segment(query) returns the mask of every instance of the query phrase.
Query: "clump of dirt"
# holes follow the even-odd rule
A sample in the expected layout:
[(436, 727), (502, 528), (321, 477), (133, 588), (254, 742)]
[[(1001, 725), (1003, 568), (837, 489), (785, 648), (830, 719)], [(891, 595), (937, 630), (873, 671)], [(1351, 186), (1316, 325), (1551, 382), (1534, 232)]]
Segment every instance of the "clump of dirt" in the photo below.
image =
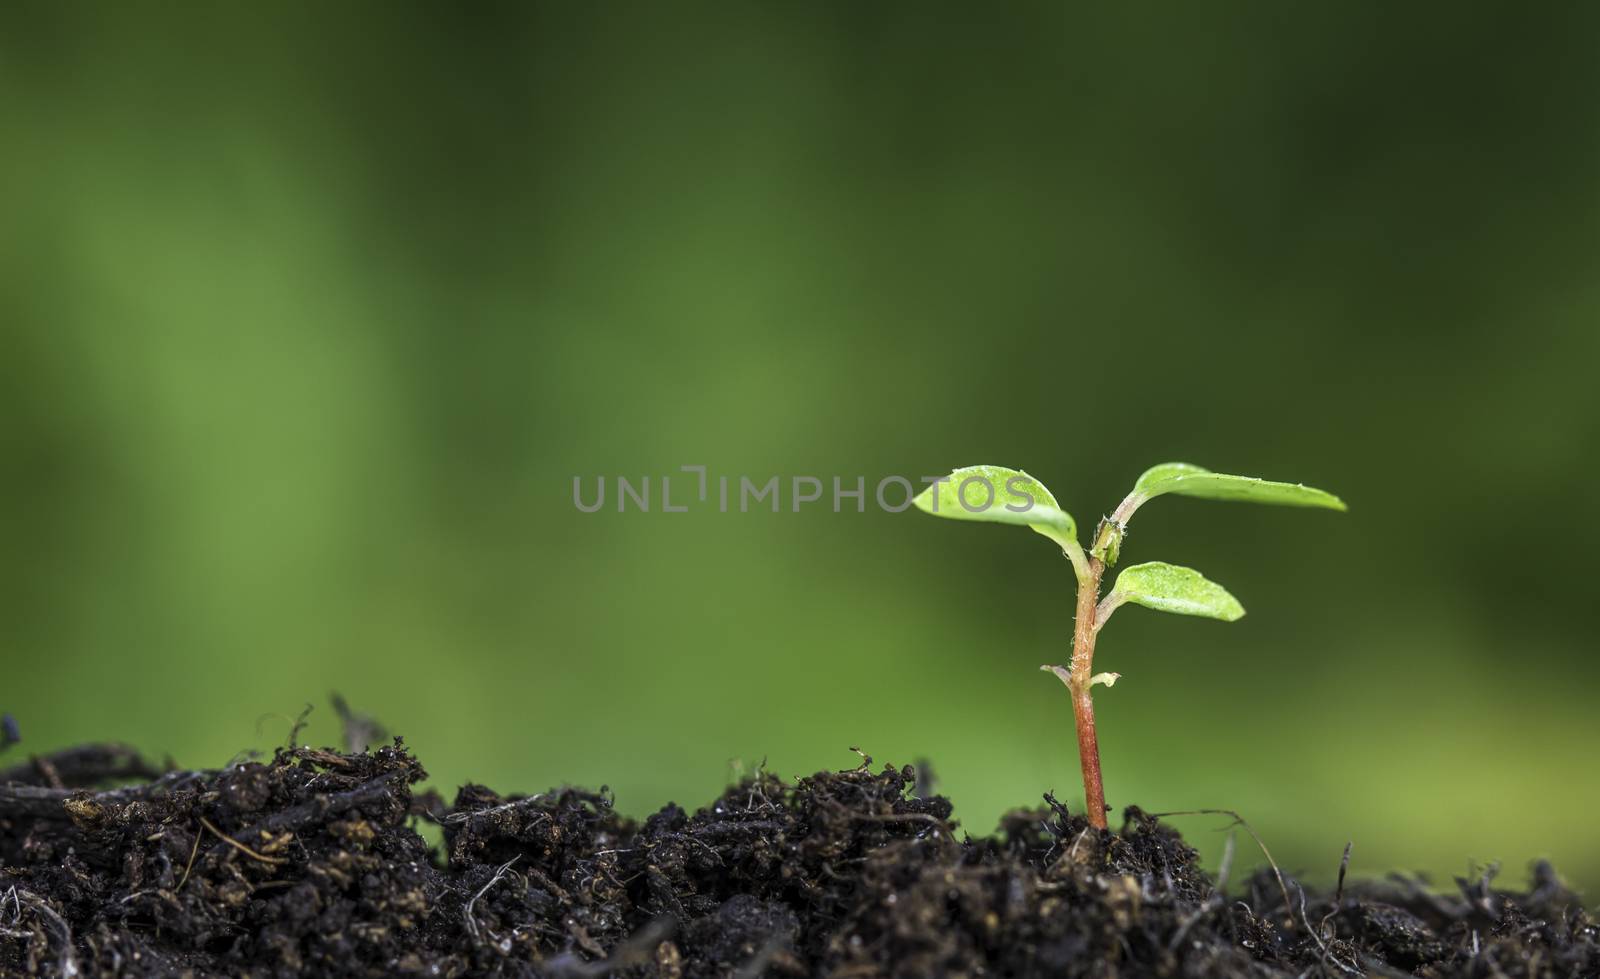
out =
[[(1129, 808), (1119, 832), (1099, 832), (1055, 802), (1010, 814), (992, 839), (960, 834), (946, 799), (915, 794), (913, 769), (861, 767), (787, 782), (765, 773), (747, 778), (692, 815), (672, 804), (639, 823), (617, 814), (607, 794), (567, 788), (532, 796), (502, 796), (477, 784), (463, 787), (452, 802), (411, 789), (426, 773), (397, 739), (371, 753), (287, 748), (269, 760), (204, 771), (159, 770), (125, 747), (93, 746), (51, 755), (0, 773), (0, 969), (6, 976), (490, 977), (936, 977), (942, 976), (1189, 977), (1394, 976), (1451, 977), (1600, 976), (1600, 926), (1542, 864), (1526, 894), (1496, 890), (1487, 876), (1440, 895), (1404, 878), (1317, 896), (1267, 871), (1225, 897), (1178, 834), (1155, 818)], [(435, 852), (416, 830), (422, 820), (441, 826), (445, 845)]]

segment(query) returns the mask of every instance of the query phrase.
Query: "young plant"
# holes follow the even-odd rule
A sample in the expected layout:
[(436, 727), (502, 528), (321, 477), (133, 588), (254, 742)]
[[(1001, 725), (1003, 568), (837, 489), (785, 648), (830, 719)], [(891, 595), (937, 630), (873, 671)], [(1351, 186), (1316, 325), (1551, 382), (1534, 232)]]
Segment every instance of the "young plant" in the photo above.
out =
[(995, 466), (964, 467), (933, 483), (913, 500), (919, 509), (941, 517), (1026, 526), (1057, 543), (1072, 564), (1078, 582), (1071, 667), (1043, 666), (1066, 683), (1073, 703), (1088, 818), (1093, 827), (1106, 828), (1106, 811), (1092, 698), (1094, 684), (1114, 685), (1120, 673), (1091, 674), (1097, 634), (1115, 610), (1127, 602), (1166, 612), (1233, 621), (1243, 616), (1244, 609), (1232, 595), (1194, 570), (1156, 561), (1123, 568), (1108, 594), (1100, 596), (1103, 572), (1117, 563), (1131, 517), (1147, 501), (1163, 495), (1345, 510), (1345, 503), (1329, 493), (1306, 486), (1217, 473), (1187, 463), (1165, 463), (1147, 470), (1111, 515), (1101, 519), (1087, 554), (1077, 541), (1076, 524), (1044, 486), (1024, 472)]

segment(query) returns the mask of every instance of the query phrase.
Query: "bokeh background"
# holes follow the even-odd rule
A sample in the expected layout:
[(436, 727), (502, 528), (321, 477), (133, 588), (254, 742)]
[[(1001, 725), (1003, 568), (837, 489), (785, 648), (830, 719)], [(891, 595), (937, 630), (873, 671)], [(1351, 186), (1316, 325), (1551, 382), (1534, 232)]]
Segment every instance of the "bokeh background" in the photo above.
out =
[[(978, 461), (1028, 468), (1088, 525), (1151, 463), (1172, 459), (1328, 487), (1351, 503), (1348, 515), (1164, 499), (1139, 513), (1124, 558), (1190, 563), (1232, 588), (1252, 613), (1235, 626), (1126, 609), (1103, 637), (1098, 666), (1125, 676), (1099, 699), (1109, 801), (1152, 809), (1238, 808), (1290, 867), (1325, 880), (1352, 839), (1356, 874), (1425, 870), (1439, 880), (1496, 859), (1514, 880), (1538, 856), (1600, 893), (1595, 579), (1600, 285), (1600, 8), (1473, 5), (974, 6), (940, 12), (923, 4), (511, 5), (31, 3), (0, 12), (0, 706), (17, 714), (30, 750), (114, 737), (198, 766), (279, 744), (307, 701), (312, 742), (337, 742), (330, 689), (407, 736), (446, 793), (467, 778), (526, 792), (562, 782), (611, 785), (624, 811), (703, 802), (758, 763), (787, 775), (855, 764), (851, 744), (898, 764), (928, 758), (969, 830), (987, 833), (1002, 809), (1080, 793), (1067, 696), (1037, 665), (1067, 657), (1072, 578), (1051, 545), (1022, 530), (855, 511), (579, 513), (571, 479), (662, 477), (694, 463), (733, 477), (928, 475)], [(1213, 860), (1215, 818), (1183, 824)]]

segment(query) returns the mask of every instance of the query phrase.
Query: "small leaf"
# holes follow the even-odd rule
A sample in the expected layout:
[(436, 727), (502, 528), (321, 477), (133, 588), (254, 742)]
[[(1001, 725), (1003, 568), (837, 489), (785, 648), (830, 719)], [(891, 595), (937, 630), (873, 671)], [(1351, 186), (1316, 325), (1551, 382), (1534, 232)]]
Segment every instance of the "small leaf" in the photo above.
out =
[(949, 476), (924, 490), (913, 501), (918, 508), (930, 514), (955, 519), (1027, 526), (1059, 543), (1063, 547), (1077, 548), (1075, 523), (1070, 515), (1062, 511), (1050, 491), (1026, 472), (995, 466), (970, 466), (954, 470)]
[(1043, 665), (1039, 668), (1043, 671), (1054, 673), (1061, 682), (1071, 689), (1071, 675), (1070, 670), (1066, 667), (1058, 665)]
[(1110, 610), (1127, 602), (1166, 612), (1234, 621), (1245, 615), (1244, 609), (1231, 594), (1193, 569), (1159, 562), (1151, 562), (1126, 568), (1119, 575), (1107, 602)]
[(1185, 463), (1165, 463), (1151, 468), (1141, 475), (1135, 485), (1135, 492), (1143, 501), (1165, 494), (1173, 494), (1208, 499), (1294, 506), (1321, 507), (1343, 511), (1348, 508), (1339, 498), (1322, 490), (1307, 486), (1211, 472), (1201, 467)]
[(1121, 545), (1125, 536), (1125, 532), (1121, 525), (1109, 518), (1105, 518), (1097, 530), (1094, 545), (1090, 553), (1101, 561), (1108, 567), (1115, 566), (1119, 559)]
[[(1040, 670), (1053, 673), (1071, 690), (1071, 672), (1067, 667), (1056, 665), (1041, 665)], [(1090, 677), (1090, 687), (1100, 683), (1111, 688), (1122, 675), (1114, 672), (1103, 672)]]

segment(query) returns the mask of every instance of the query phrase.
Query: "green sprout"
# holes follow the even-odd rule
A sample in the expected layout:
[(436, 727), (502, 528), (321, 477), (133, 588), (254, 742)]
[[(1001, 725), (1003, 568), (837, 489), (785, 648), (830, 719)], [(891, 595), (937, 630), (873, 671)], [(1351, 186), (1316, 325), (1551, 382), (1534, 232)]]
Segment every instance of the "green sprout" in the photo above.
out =
[(1232, 621), (1244, 616), (1244, 609), (1230, 593), (1192, 569), (1157, 561), (1125, 567), (1106, 596), (1100, 597), (1103, 572), (1117, 563), (1130, 519), (1145, 502), (1167, 494), (1210, 499), (1346, 510), (1345, 504), (1330, 493), (1306, 486), (1217, 473), (1186, 463), (1164, 463), (1145, 471), (1111, 516), (1101, 519), (1088, 553), (1078, 544), (1075, 520), (1061, 508), (1049, 490), (1025, 472), (994, 466), (967, 466), (935, 481), (913, 501), (922, 511), (946, 518), (1026, 526), (1057, 543), (1074, 568), (1078, 586), (1071, 666), (1042, 666), (1065, 683), (1072, 696), (1088, 818), (1093, 827), (1106, 828), (1104, 794), (1091, 691), (1096, 684), (1114, 685), (1120, 673), (1091, 674), (1097, 634), (1118, 607), (1130, 603), (1166, 612)]

